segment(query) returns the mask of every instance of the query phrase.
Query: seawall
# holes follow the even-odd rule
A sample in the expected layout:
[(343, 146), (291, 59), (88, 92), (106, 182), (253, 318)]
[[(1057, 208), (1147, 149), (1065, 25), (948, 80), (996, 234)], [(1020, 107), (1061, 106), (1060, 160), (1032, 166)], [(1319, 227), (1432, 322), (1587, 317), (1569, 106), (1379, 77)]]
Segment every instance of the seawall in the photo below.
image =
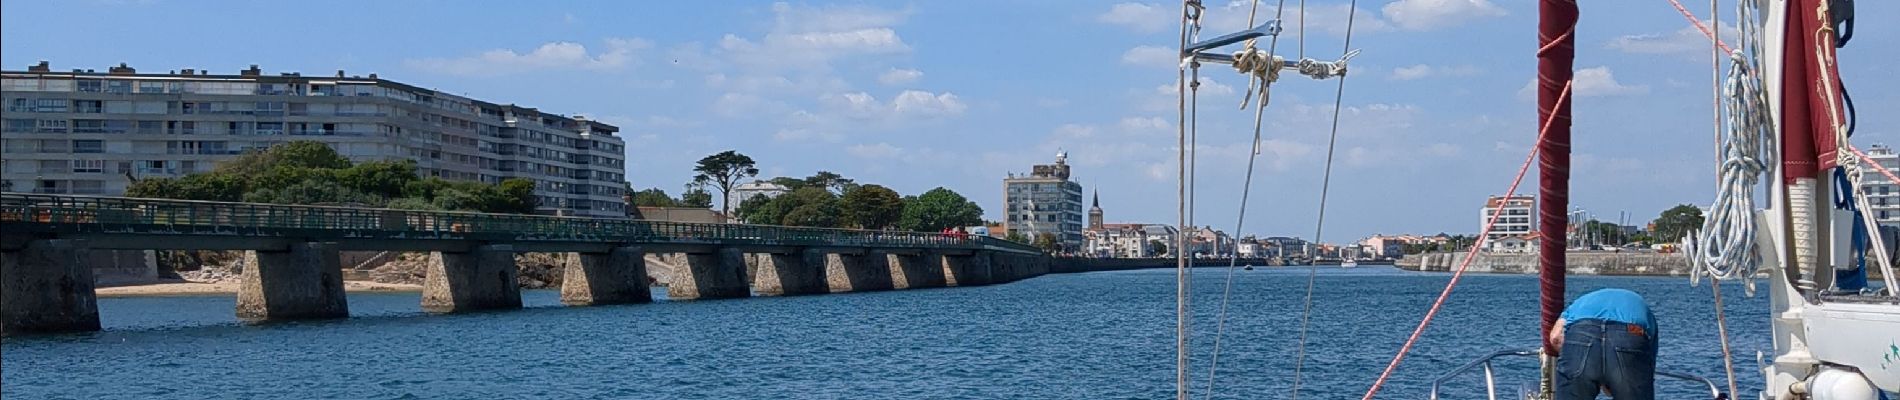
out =
[[(1628, 252), (1571, 252), (1566, 254), (1567, 273), (1579, 275), (1633, 275), (1680, 276), (1689, 274), (1689, 263), (1678, 253)], [(1496, 253), (1480, 252), (1466, 272), (1483, 273), (1524, 274), (1534, 274), (1538, 267), (1538, 255), (1525, 253)], [(1464, 252), (1450, 253), (1438, 252), (1403, 256), (1395, 265), (1401, 269), (1429, 272), (1448, 272), (1456, 268), (1468, 255)]]

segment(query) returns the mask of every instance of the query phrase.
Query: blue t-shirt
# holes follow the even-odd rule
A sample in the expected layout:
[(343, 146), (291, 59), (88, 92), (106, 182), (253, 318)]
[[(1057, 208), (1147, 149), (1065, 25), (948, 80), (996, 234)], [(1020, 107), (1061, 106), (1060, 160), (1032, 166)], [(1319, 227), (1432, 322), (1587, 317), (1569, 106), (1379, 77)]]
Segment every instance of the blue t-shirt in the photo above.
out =
[(1561, 315), (1566, 325), (1585, 319), (1593, 318), (1642, 326), (1646, 332), (1657, 332), (1653, 316), (1641, 295), (1626, 289), (1607, 288), (1594, 291), (1577, 298)]

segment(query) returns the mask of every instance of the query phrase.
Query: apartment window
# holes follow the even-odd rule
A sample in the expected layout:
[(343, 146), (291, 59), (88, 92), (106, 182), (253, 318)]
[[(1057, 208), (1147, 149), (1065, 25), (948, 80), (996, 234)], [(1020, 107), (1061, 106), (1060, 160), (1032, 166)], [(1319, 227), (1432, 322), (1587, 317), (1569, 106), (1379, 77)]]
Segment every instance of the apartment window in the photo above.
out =
[(105, 133), (105, 121), (101, 120), (74, 120), (72, 123), (72, 133)]
[(9, 132), (32, 132), (35, 128), (38, 120), (30, 119), (4, 119), (4, 131)]
[(256, 134), (261, 135), (284, 135), (284, 123), (280, 122), (258, 122), (256, 125)]
[(66, 120), (53, 120), (43, 119), (38, 121), (38, 127), (36, 131), (39, 133), (68, 133), (69, 122)]
[(164, 132), (164, 121), (137, 121), (135, 133), (144, 134), (160, 134)]
[(35, 104), (36, 106), (35, 111), (40, 112), (58, 112), (62, 113), (68, 111), (68, 102), (60, 99), (38, 99)]
[(110, 80), (106, 82), (105, 92), (110, 93), (132, 93), (132, 82), (127, 80)]
[(72, 140), (72, 153), (103, 153), (103, 144), (101, 140)]
[(74, 173), (100, 173), (104, 171), (105, 160), (70, 160), (71, 171)]
[(138, 93), (163, 93), (165, 90), (165, 84), (162, 82), (139, 82), (138, 87)]
[(1885, 195), (1889, 194), (1889, 186), (1881, 185), (1883, 186), (1878, 186), (1878, 194), (1881, 195)]
[(82, 79), (77, 81), (78, 92), (99, 92), (103, 91), (104, 85), (103, 81), (95, 79)]
[(73, 104), (73, 112), (80, 113), (101, 113), (103, 110), (103, 104), (101, 101), (93, 100), (76, 100), (72, 102)]
[(125, 120), (105, 120), (103, 126), (103, 132), (106, 133), (122, 134), (131, 131), (133, 121)]

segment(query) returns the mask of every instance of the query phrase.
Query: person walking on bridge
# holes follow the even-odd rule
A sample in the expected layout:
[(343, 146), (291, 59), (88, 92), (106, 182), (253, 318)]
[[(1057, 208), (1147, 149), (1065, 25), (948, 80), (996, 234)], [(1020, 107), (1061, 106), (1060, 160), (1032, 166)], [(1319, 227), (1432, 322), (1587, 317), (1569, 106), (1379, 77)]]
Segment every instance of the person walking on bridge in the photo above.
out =
[(1553, 326), (1548, 338), (1553, 348), (1558, 349), (1554, 394), (1557, 400), (1592, 400), (1605, 391), (1617, 400), (1653, 400), (1655, 367), (1659, 342), (1659, 336), (1654, 317), (1642, 296), (1630, 290), (1609, 288), (1594, 291), (1577, 298), (1562, 314), (1561, 320)]

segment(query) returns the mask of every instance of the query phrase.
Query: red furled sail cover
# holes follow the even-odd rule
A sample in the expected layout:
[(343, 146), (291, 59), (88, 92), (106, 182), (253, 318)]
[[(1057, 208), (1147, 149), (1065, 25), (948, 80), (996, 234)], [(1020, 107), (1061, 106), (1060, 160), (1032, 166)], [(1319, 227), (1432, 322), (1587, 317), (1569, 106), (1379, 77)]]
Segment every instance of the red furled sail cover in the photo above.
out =
[[(1833, 125), (1838, 118), (1829, 118), (1828, 95), (1840, 92), (1838, 77), (1828, 80), (1835, 86), (1831, 91), (1824, 87), (1821, 72), (1824, 68), (1831, 76), (1839, 77), (1837, 65), (1832, 62), (1835, 50), (1832, 31), (1819, 32), (1830, 24), (1829, 16), (1821, 15), (1820, 5), (1828, 0), (1789, 0), (1785, 34), (1780, 118), (1783, 131), (1782, 156), (1784, 182), (1791, 183), (1799, 177), (1816, 178), (1820, 172), (1836, 166), (1836, 152), (1838, 148)], [(1826, 54), (1827, 64), (1816, 52), (1817, 47)]]

